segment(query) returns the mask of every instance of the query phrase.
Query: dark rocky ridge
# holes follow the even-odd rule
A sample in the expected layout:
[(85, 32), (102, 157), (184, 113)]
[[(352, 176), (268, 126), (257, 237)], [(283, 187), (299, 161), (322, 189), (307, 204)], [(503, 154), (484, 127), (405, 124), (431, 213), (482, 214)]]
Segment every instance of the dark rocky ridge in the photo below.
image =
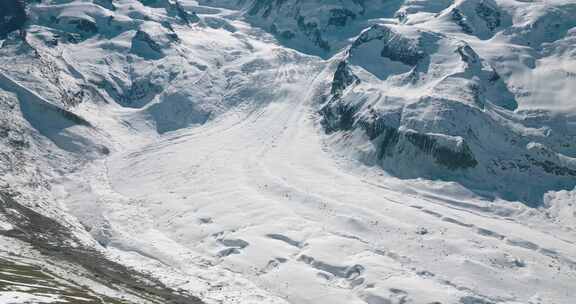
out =
[(409, 66), (415, 66), (427, 55), (422, 49), (419, 41), (412, 40), (402, 36), (389, 27), (381, 25), (374, 25), (357, 38), (350, 48), (350, 55), (354, 57), (354, 51), (361, 45), (376, 40), (381, 41), (382, 49), (380, 52), (380, 56), (395, 61), (401, 62)]
[(338, 65), (333, 78), (331, 89), (331, 94), (336, 95), (341, 95), (344, 89), (350, 86), (359, 82), (360, 81), (358, 77), (352, 73), (346, 61), (341, 61)]
[(114, 289), (121, 288), (126, 289), (153, 303), (182, 304), (203, 304), (201, 300), (191, 295), (169, 288), (158, 280), (147, 274), (141, 273), (135, 270), (108, 259), (101, 253), (96, 250), (82, 245), (72, 232), (72, 228), (18, 203), (12, 195), (5, 191), (0, 191), (0, 214), (12, 224), (15, 228), (8, 231), (0, 231), (2, 235), (18, 239), (31, 245), (43, 254), (58, 260), (78, 265), (89, 271), (91, 275), (90, 279), (97, 281)]
[(4, 0), (0, 2), (0, 39), (5, 38), (7, 34), (20, 29), (24, 26), (27, 21), (26, 4), (25, 0)]

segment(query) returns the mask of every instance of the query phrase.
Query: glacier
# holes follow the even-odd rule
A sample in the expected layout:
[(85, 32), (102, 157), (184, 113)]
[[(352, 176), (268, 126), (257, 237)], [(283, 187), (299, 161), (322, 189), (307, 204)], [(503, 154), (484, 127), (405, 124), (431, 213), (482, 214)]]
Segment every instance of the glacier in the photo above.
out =
[(505, 0), (13, 0), (0, 2), (0, 303), (176, 303), (509, 304), (573, 304), (576, 277), (576, 4), (570, 0), (528, 1)]

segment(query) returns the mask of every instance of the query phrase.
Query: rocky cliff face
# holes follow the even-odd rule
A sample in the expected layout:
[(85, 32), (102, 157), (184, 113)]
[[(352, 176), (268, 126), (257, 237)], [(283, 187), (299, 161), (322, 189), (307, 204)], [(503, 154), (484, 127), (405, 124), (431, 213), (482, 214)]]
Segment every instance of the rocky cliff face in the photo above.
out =
[(0, 5), (0, 39), (4, 38), (7, 34), (22, 28), (27, 20), (26, 6), (26, 2), (23, 0), (12, 0), (10, 1), (3, 1)]

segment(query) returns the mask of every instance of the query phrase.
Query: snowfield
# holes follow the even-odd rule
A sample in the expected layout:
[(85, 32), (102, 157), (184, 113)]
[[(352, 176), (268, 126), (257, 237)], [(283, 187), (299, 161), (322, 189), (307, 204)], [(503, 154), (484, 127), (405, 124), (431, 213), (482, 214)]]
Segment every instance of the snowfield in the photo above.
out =
[[(0, 40), (0, 296), (0, 303), (27, 303), (115, 301), (119, 303), (370, 304), (574, 304), (576, 281), (576, 90), (575, 4), (569, 1), (460, 0), (456, 1), (214, 0), (45, 0), (28, 4), (26, 35), (13, 32)], [(32, 272), (34, 283), (22, 279), (21, 266)]]

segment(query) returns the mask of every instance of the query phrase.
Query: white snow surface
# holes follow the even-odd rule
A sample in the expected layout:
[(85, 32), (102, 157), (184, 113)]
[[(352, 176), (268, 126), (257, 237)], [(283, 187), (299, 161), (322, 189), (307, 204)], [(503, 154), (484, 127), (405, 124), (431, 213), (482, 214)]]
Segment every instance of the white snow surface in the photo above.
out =
[(0, 302), (5, 303), (17, 304), (22, 303), (22, 304), (31, 303), (57, 303), (58, 299), (51, 295), (35, 295), (24, 292), (18, 291), (11, 291), (9, 292), (4, 292), (0, 294)]
[[(251, 4), (277, 1), (179, 1), (180, 5), (201, 18), (196, 24), (182, 24), (169, 8), (173, 1), (159, 0), (149, 7), (136, 0), (114, 0), (115, 10), (107, 9), (96, 1), (43, 1), (30, 9), (33, 20), (24, 47), (9, 38), (3, 42), (0, 72), (0, 97), (7, 105), (0, 118), (14, 128), (10, 136), (30, 141), (28, 148), (16, 157), (3, 159), (1, 182), (21, 192), (20, 198), (41, 212), (70, 224), (83, 240), (119, 262), (153, 274), (170, 286), (190, 291), (208, 303), (377, 304), (423, 303), (464, 304), (574, 304), (576, 277), (576, 188), (547, 192), (538, 208), (492, 196), (491, 200), (455, 182), (433, 181), (421, 178), (399, 179), (362, 158), (374, 148), (361, 130), (324, 134), (318, 112), (321, 98), (333, 76), (332, 64), (348, 56), (363, 84), (346, 98), (362, 95), (373, 99), (375, 109), (387, 110), (433, 94), (473, 104), (459, 88), (464, 80), (449, 81), (454, 74), (470, 72), (469, 82), (482, 83), (481, 76), (496, 67), (518, 103), (517, 109), (488, 89), (486, 99), (502, 112), (542, 111), (551, 115), (567, 115), (568, 126), (574, 126), (574, 42), (576, 22), (568, 24), (564, 38), (550, 41), (545, 32), (529, 31), (575, 5), (569, 1), (400, 1), (363, 17), (357, 16), (348, 32), (326, 27), (325, 40), (334, 42), (330, 51), (321, 51), (307, 38), (285, 42), (268, 28), (271, 19), (248, 14)], [(438, 66), (420, 84), (401, 86), (397, 84), (412, 68), (401, 62), (378, 56), (375, 48), (358, 49), (357, 55), (346, 46), (384, 26), (401, 34), (390, 39), (395, 42), (430, 34), (441, 49), (431, 59)], [(496, 3), (506, 15), (500, 26), (508, 29), (493, 33), (482, 21), (469, 17), (473, 33), (464, 33), (451, 21), (453, 7), (466, 14), (474, 3)], [(360, 14), (357, 2), (305, 1), (306, 19), (328, 24), (323, 15), (327, 9), (344, 7)], [(50, 302), (19, 291), (0, 292), (0, 303)], [(471, 68), (458, 61), (453, 49), (471, 45), (481, 58)], [(463, 137), (438, 133), (432, 128), (428, 134), (454, 150), (462, 149)], [(547, 132), (546, 126), (524, 127), (511, 120), (502, 124), (536, 138)], [(295, 15), (271, 14), (281, 30), (298, 31)], [(71, 25), (80, 18), (98, 27), (98, 33), (88, 33)], [(59, 115), (68, 111), (89, 123), (74, 124)], [(573, 148), (563, 146), (562, 162), (573, 163)], [(530, 142), (526, 150), (546, 155), (546, 146)], [(530, 57), (527, 40), (539, 45), (537, 59)], [(434, 120), (432, 111), (421, 111), (422, 126)], [(79, 103), (73, 98), (80, 89), (89, 93)], [(13, 228), (0, 217), (0, 231)], [(382, 102), (379, 94), (387, 90), (391, 97)], [(287, 1), (293, 12), (300, 1)], [(75, 42), (61, 42), (71, 32)], [(60, 39), (57, 46), (47, 47), (52, 39)], [(14, 152), (3, 142), (2, 153)], [(498, 57), (515, 57), (499, 62)], [(374, 0), (366, 5), (380, 5)]]

